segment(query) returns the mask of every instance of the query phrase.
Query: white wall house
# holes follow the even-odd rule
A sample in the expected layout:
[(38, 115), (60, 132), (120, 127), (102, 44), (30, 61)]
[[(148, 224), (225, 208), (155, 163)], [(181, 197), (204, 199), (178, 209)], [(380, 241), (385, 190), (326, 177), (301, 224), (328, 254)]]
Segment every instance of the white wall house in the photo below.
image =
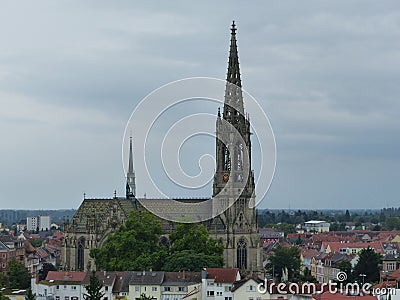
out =
[(305, 228), (307, 232), (329, 232), (330, 225), (331, 224), (325, 221), (313, 220), (303, 223), (305, 224)]
[(233, 283), (240, 280), (240, 274), (238, 268), (205, 268), (202, 272), (202, 300), (233, 300), (233, 295), (232, 290), (234, 286)]

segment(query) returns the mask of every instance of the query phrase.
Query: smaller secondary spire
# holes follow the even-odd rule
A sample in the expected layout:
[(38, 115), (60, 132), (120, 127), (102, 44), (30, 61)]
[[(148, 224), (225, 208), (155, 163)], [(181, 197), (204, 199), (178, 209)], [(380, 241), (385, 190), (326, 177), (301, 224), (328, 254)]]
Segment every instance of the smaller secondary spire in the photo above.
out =
[(127, 198), (131, 198), (135, 196), (136, 194), (135, 174), (135, 172), (133, 166), (133, 152), (132, 139), (132, 135), (130, 138), (129, 153), (128, 170), (127, 174), (126, 191), (126, 196)]
[(129, 158), (128, 169), (128, 173), (132, 173), (134, 172), (133, 167), (133, 158), (132, 141), (132, 135), (130, 138), (130, 143)]

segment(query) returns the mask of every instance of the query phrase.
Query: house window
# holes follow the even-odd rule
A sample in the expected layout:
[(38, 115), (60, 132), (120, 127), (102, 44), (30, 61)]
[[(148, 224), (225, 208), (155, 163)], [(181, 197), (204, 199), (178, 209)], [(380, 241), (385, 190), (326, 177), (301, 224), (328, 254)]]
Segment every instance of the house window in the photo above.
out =
[(221, 287), (222, 285), (222, 283), (217, 283), (216, 286)]
[(238, 241), (237, 246), (237, 267), (240, 269), (247, 269), (247, 244), (243, 237)]
[(225, 286), (225, 292), (231, 291), (231, 288), (233, 287), (229, 286)]
[(222, 291), (217, 291), (216, 294), (218, 296), (222, 296)]
[(73, 290), (76, 290), (76, 286), (71, 286), (72, 291)]
[(135, 286), (135, 290), (137, 293), (140, 289), (140, 287), (139, 286)]
[(207, 285), (210, 286), (214, 286), (214, 283), (212, 282), (208, 282)]
[(182, 292), (185, 291), (185, 287), (178, 287), (178, 291)]
[(105, 286), (105, 291), (108, 291), (108, 286)]
[(61, 297), (57, 296), (56, 295), (55, 300), (60, 300), (60, 298)]
[(57, 285), (56, 288), (56, 290), (59, 290), (59, 285)]
[(232, 300), (232, 297), (228, 296), (230, 297), (225, 297), (224, 300)]
[(69, 300), (69, 296), (65, 296), (64, 300), (65, 298), (65, 300)]
[(157, 287), (154, 287), (153, 285), (152, 290), (153, 292), (157, 291)]
[(214, 291), (207, 291), (207, 296), (214, 296)]
[[(164, 291), (171, 291), (171, 288), (169, 287), (164, 287)], [(166, 298), (166, 300), (167, 300), (167, 299)]]

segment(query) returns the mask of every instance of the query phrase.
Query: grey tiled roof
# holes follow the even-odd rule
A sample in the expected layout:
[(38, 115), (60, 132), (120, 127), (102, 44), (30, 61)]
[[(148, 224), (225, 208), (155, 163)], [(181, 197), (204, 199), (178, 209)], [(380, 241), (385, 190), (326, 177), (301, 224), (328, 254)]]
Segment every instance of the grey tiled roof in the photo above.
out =
[(164, 286), (183, 286), (192, 285), (197, 283), (201, 283), (201, 272), (165, 272), (164, 276), (164, 280), (162, 284)]
[(0, 251), (9, 251), (10, 250), (4, 243), (0, 241)]
[(164, 272), (162, 271), (156, 271), (158, 272), (150, 271), (135, 271), (131, 272), (133, 273), (131, 278), (129, 282), (130, 285), (161, 285), (164, 279)]

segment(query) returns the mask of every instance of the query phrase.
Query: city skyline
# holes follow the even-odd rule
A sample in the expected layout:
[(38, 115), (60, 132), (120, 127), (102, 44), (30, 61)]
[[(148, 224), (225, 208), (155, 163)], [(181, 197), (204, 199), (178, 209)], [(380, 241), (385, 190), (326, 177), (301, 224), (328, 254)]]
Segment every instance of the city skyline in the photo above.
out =
[[(309, 1), (300, 6), (293, 1), (288, 5), (260, 2), (250, 5), (206, 2), (193, 11), (192, 6), (182, 2), (137, 5), (124, 1), (111, 5), (106, 2), (80, 3), (72, 8), (64, 2), (53, 3), (49, 1), (33, 4), (26, 1), (23, 10), (16, 3), (7, 3), (1, 11), (1, 33), (4, 38), (0, 55), (0, 100), (3, 108), (0, 113), (2, 139), (0, 172), (1, 208), (31, 209), (36, 208), (78, 208), (85, 192), (88, 198), (112, 198), (115, 190), (119, 196), (124, 196), (125, 178), (121, 160), (122, 142), (125, 126), (133, 109), (149, 93), (166, 83), (183, 78), (201, 76), (225, 79), (229, 45), (229, 27), (234, 18), (238, 27), (238, 42), (243, 88), (257, 99), (271, 121), (277, 144), (277, 165), (275, 178), (268, 193), (258, 208), (321, 208), (377, 208), (398, 206), (396, 178), (400, 166), (398, 137), (400, 130), (398, 95), (400, 88), (396, 81), (400, 68), (400, 9), (394, 0), (366, 5), (361, 1), (326, 3)], [(147, 188), (137, 185), (138, 196), (142, 197)], [(213, 140), (209, 140), (211, 150), (215, 147)], [(211, 185), (208, 193), (202, 196), (211, 197)]]

